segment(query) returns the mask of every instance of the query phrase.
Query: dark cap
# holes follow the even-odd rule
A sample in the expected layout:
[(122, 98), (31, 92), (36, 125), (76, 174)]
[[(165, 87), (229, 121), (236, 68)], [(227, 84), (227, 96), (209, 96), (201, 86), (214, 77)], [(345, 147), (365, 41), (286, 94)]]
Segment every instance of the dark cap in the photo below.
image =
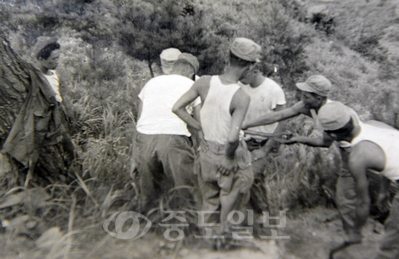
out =
[(198, 71), (199, 67), (199, 62), (197, 58), (193, 55), (188, 53), (181, 53), (178, 58), (177, 60), (183, 60), (190, 64), (194, 69), (194, 70), (195, 75)]
[(308, 78), (305, 82), (296, 84), (296, 87), (302, 91), (314, 93), (321, 96), (326, 97), (329, 95), (332, 89), (332, 85), (330, 81), (325, 77), (322, 75), (313, 75)]
[(241, 37), (235, 39), (231, 46), (230, 51), (236, 56), (241, 59), (252, 62), (259, 62), (260, 60), (260, 55), (261, 47), (253, 41), (249, 39)]
[(343, 127), (348, 123), (351, 118), (351, 115), (350, 108), (346, 106), (340, 102), (334, 101), (335, 102), (328, 103), (322, 106), (318, 112), (318, 118), (323, 129), (326, 130), (332, 131), (337, 130)]

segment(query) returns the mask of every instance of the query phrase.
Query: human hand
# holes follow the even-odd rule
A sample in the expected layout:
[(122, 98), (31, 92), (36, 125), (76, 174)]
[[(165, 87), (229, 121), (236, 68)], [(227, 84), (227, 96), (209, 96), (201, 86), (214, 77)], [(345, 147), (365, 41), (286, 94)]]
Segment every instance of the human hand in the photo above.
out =
[(225, 156), (222, 160), (221, 164), (219, 165), (217, 169), (222, 175), (226, 175), (227, 177), (230, 173), (234, 173), (237, 171), (238, 167), (238, 166), (235, 160), (234, 159), (230, 159), (226, 157)]
[(277, 138), (273, 138), (274, 141), (284, 144), (293, 144), (298, 143), (298, 135), (292, 132), (285, 132), (285, 133), (281, 135), (281, 136)]

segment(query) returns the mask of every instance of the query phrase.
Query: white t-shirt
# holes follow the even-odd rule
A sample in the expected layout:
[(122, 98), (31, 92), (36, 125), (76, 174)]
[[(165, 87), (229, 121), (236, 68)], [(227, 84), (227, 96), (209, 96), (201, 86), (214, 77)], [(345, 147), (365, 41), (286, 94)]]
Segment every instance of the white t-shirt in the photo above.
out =
[[(190, 132), (188, 131), (186, 123), (180, 119), (177, 115), (172, 112), (172, 109), (177, 100), (190, 89), (194, 82), (194, 81), (186, 77), (179, 75), (161, 75), (150, 80), (143, 88), (138, 96), (142, 102), (142, 109), (140, 117), (137, 123), (137, 128), (138, 132), (151, 135), (158, 134), (166, 134), (191, 136)], [(200, 99), (198, 97), (191, 105), (194, 107), (200, 103)]]
[(64, 101), (63, 100), (60, 93), (60, 86), (59, 79), (55, 71), (56, 70), (49, 70), (51, 74), (52, 75), (48, 75), (44, 74), (44, 75), (49, 83), (51, 87), (52, 87), (56, 94), (55, 97), (56, 101), (60, 102)]
[[(268, 78), (265, 78), (264, 82), (256, 88), (253, 88), (249, 85), (245, 85), (241, 84), (241, 89), (247, 93), (250, 97), (250, 102), (246, 116), (244, 120), (244, 123), (251, 121), (261, 116), (271, 112), (275, 109), (277, 105), (282, 105), (286, 104), (285, 95), (281, 87), (274, 81)], [(272, 124), (248, 128), (248, 129), (259, 132), (264, 133), (273, 133), (279, 124), (277, 122)], [(266, 139), (264, 137), (247, 135), (259, 141)]]

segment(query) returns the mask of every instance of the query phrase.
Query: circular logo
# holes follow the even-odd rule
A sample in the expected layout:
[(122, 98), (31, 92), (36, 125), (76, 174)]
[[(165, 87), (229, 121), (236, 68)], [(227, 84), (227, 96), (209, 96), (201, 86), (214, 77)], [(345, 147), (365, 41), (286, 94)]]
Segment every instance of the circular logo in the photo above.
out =
[[(141, 214), (133, 211), (125, 211), (123, 212), (117, 212), (113, 214), (103, 223), (103, 227), (106, 232), (110, 234), (110, 235), (119, 239), (136, 239), (141, 237), (147, 233), (152, 225), (151, 221), (148, 218)], [(129, 228), (127, 230), (125, 224), (131, 218), (133, 221)], [(115, 227), (114, 231), (110, 230), (110, 224), (114, 219)], [(144, 229), (143, 228), (140, 234), (140, 228), (141, 224), (139, 223), (143, 221), (146, 223)]]

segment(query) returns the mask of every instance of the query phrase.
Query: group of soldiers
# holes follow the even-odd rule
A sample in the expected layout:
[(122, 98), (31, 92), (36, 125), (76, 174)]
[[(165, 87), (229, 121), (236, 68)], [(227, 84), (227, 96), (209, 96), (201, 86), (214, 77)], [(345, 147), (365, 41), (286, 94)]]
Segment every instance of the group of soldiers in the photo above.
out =
[[(139, 175), (140, 195), (140, 208), (143, 213), (154, 207), (162, 196), (172, 188), (176, 186), (181, 196), (195, 200), (198, 210), (209, 212), (206, 221), (218, 223), (220, 234), (231, 232), (229, 214), (233, 211), (245, 211), (250, 197), (250, 190), (256, 176), (264, 172), (267, 161), (266, 156), (271, 152), (278, 152), (278, 145), (300, 143), (315, 147), (329, 147), (336, 141), (341, 152), (343, 168), (336, 185), (336, 204), (348, 237), (342, 247), (362, 242), (361, 231), (370, 213), (370, 200), (369, 179), (378, 178), (380, 184), (376, 200), (380, 211), (389, 213), (377, 258), (399, 258), (399, 195), (390, 196), (389, 185), (399, 180), (399, 162), (396, 158), (399, 151), (399, 131), (381, 122), (375, 121), (361, 121), (355, 111), (340, 102), (328, 99), (334, 87), (327, 78), (321, 75), (310, 76), (307, 81), (295, 84), (301, 94), (301, 100), (287, 109), (284, 92), (276, 82), (264, 76), (259, 66), (261, 47), (249, 38), (235, 38), (230, 47), (228, 63), (220, 75), (198, 77), (199, 63), (196, 57), (172, 48), (163, 51), (160, 57), (164, 74), (149, 80), (139, 93), (140, 105), (134, 140), (134, 158)], [(36, 56), (38, 63), (37, 69), (32, 69), (32, 90), (7, 137), (2, 144), (2, 153), (8, 155), (28, 168), (38, 159), (39, 154), (37, 144), (40, 138), (42, 149), (59, 143), (67, 153), (74, 157), (74, 146), (67, 133), (67, 124), (62, 113), (63, 99), (59, 90), (59, 81), (55, 71), (60, 53), (60, 46), (55, 40), (45, 43)], [(312, 117), (317, 128), (323, 131), (322, 137), (310, 137), (288, 134), (284, 121), (301, 114)], [(32, 115), (36, 119), (32, 125)], [(5, 160), (2, 154), (2, 167)]]
[[(268, 152), (277, 152), (278, 143), (288, 144), (300, 143), (316, 147), (329, 147), (336, 141), (339, 145), (343, 162), (343, 169), (337, 184), (336, 202), (348, 237), (343, 246), (360, 243), (362, 239), (361, 231), (370, 213), (369, 174), (376, 175), (381, 178), (377, 204), (382, 211), (390, 210), (377, 258), (399, 258), (399, 194), (391, 198), (388, 190), (389, 184), (399, 180), (399, 162), (395, 158), (399, 152), (399, 131), (381, 122), (374, 121), (362, 122), (354, 110), (338, 101), (328, 99), (333, 87), (327, 78), (321, 75), (310, 76), (306, 81), (295, 84), (301, 92), (301, 101), (286, 109), (285, 93), (277, 83), (263, 75), (259, 66), (261, 47), (249, 38), (235, 38), (230, 47), (228, 63), (220, 75), (198, 77), (199, 63), (195, 56), (172, 49), (164, 50), (160, 56), (164, 74), (151, 79), (143, 88), (139, 95), (140, 106), (136, 129), (134, 155), (139, 175), (140, 191), (140, 205), (143, 212), (148, 211), (169, 188), (180, 186), (195, 186), (199, 194), (189, 190), (184, 195), (193, 196), (197, 202), (198, 210), (217, 213), (217, 219), (209, 216), (206, 220), (220, 224), (220, 233), (228, 233), (230, 229), (228, 215), (232, 210), (244, 211), (250, 198), (250, 189), (257, 174), (263, 173)], [(300, 115), (312, 116), (316, 126), (323, 131), (323, 137), (316, 138), (287, 134), (284, 120)]]

